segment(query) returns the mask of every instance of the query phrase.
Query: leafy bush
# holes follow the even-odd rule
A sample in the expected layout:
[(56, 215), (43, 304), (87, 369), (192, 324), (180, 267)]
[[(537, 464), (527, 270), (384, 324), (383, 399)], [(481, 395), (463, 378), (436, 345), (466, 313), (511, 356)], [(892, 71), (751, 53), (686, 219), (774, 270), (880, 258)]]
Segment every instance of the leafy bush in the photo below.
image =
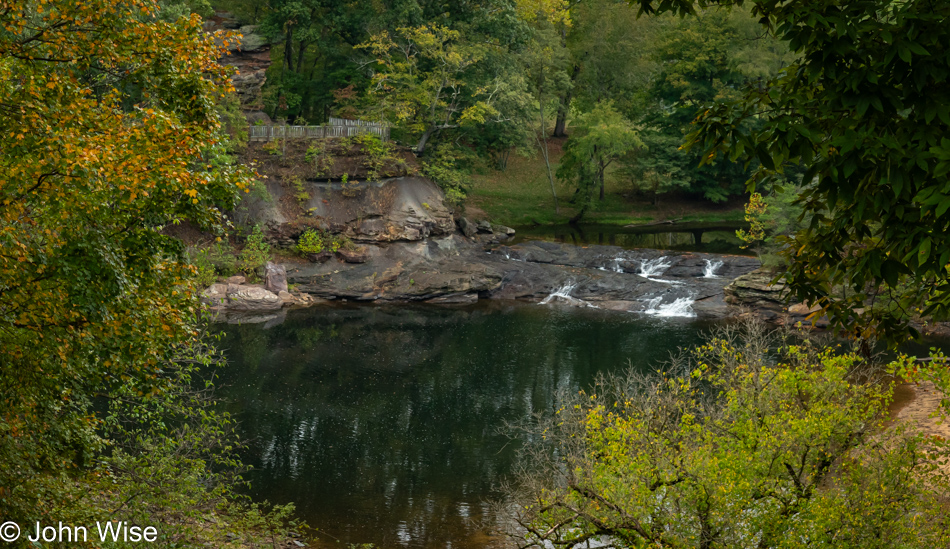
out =
[(290, 177), (289, 181), (295, 192), (294, 196), (299, 203), (305, 203), (311, 199), (311, 195), (306, 189), (303, 181), (300, 177)]
[(244, 248), (238, 256), (237, 263), (240, 270), (252, 277), (254, 274), (254, 270), (263, 265), (270, 259), (270, 245), (264, 241), (264, 236), (260, 225), (256, 225), (247, 239)]
[(314, 229), (308, 229), (300, 236), (296, 247), (297, 251), (304, 255), (315, 254), (327, 251), (334, 253), (342, 248), (349, 247), (350, 243), (345, 237), (339, 236), (335, 236), (327, 232)]
[(901, 424), (887, 427), (894, 388), (893, 374), (917, 369), (910, 359), (900, 358), (885, 369), (872, 366), (855, 354), (771, 336), (758, 324), (726, 327), (682, 361), (674, 362), (663, 375), (646, 376), (638, 372), (600, 380), (592, 391), (562, 395), (564, 404), (552, 417), (528, 427), (525, 461), (505, 508), (515, 510), (515, 527), (508, 532), (525, 547), (558, 544), (574, 548), (589, 540), (609, 539), (616, 547), (749, 548), (785, 548), (946, 547), (950, 540), (950, 520), (943, 503), (948, 487), (947, 476), (939, 467), (949, 456), (946, 443)]
[(236, 265), (237, 259), (229, 245), (222, 241), (218, 241), (212, 245), (204, 247), (191, 247), (187, 249), (186, 254), (188, 262), (194, 269), (194, 281), (201, 286), (206, 287), (214, 283), (219, 276), (233, 276), (237, 271)]
[(448, 203), (459, 205), (467, 195), (468, 185), (466, 181), (468, 173), (459, 167), (461, 152), (447, 145), (438, 147), (423, 163), (423, 174), (438, 184), (445, 194)]
[(305, 155), (306, 161), (313, 165), (314, 173), (319, 178), (330, 174), (334, 161), (334, 159), (329, 147), (329, 140), (325, 139), (316, 139), (309, 145)]
[(275, 139), (267, 142), (261, 147), (264, 151), (273, 156), (282, 156), (283, 152), (280, 145), (279, 139)]

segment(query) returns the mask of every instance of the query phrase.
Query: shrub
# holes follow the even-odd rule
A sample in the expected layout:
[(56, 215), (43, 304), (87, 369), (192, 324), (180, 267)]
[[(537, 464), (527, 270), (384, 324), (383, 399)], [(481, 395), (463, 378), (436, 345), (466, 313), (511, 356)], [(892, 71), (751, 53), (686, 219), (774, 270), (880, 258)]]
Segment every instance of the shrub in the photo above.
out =
[(247, 239), (244, 248), (238, 256), (237, 261), (239, 269), (253, 278), (255, 269), (265, 264), (270, 259), (270, 245), (264, 241), (264, 236), (260, 225), (256, 225)]
[(327, 232), (314, 229), (308, 229), (300, 236), (296, 247), (297, 251), (304, 255), (321, 253), (327, 251), (334, 253), (340, 249), (350, 245), (349, 241), (345, 237), (339, 236), (335, 236)]
[(938, 466), (947, 459), (947, 444), (901, 425), (886, 426), (893, 391), (893, 373), (915, 367), (907, 358), (900, 358), (885, 371), (871, 366), (855, 354), (767, 336), (760, 325), (745, 328), (727, 327), (663, 375), (647, 376), (637, 372), (601, 380), (592, 391), (562, 395), (564, 405), (550, 418), (528, 427), (525, 461), (504, 505), (516, 510), (511, 534), (524, 546), (544, 546), (556, 542), (568, 547), (609, 539), (617, 547), (747, 548), (864, 547), (946, 547), (950, 537), (944, 504), (948, 479)]

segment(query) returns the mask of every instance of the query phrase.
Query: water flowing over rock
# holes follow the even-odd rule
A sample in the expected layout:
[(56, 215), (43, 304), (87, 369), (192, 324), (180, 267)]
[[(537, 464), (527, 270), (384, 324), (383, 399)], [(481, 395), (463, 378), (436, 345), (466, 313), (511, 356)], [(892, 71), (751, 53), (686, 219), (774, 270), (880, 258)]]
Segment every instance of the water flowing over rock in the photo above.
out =
[[(725, 316), (731, 313), (723, 299), (723, 287), (730, 279), (705, 277), (707, 261), (722, 261), (721, 272), (743, 274), (760, 267), (755, 258), (649, 250), (628, 250), (607, 246), (580, 247), (543, 241), (526, 242), (515, 246), (500, 246), (488, 251), (460, 234), (422, 241), (369, 245), (370, 258), (365, 264), (351, 265), (333, 259), (323, 264), (287, 264), (288, 280), (300, 290), (321, 298), (369, 301), (425, 301), (437, 303), (467, 303), (480, 299), (506, 299), (532, 301), (551, 306), (593, 307), (670, 317)], [(651, 276), (642, 276), (644, 265)]]
[(704, 268), (704, 278), (717, 278), (716, 273), (718, 269), (722, 267), (724, 263), (722, 260), (718, 260), (706, 259)]

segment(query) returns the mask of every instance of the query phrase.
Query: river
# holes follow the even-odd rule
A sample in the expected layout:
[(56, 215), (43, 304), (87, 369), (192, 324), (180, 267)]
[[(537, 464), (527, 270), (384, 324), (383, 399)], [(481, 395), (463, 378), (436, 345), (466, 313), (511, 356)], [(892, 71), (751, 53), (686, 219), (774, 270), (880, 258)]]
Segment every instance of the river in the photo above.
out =
[(279, 326), (250, 325), (228, 326), (221, 344), (229, 360), (219, 384), (219, 394), (238, 423), (240, 436), (249, 442), (242, 458), (255, 469), (248, 475), (253, 499), (281, 503), (295, 501), (299, 516), (318, 529), (319, 547), (344, 547), (352, 543), (372, 543), (378, 548), (481, 548), (493, 545), (486, 501), (499, 496), (497, 489), (511, 469), (519, 445), (500, 432), (505, 423), (556, 409), (558, 391), (575, 391), (589, 386), (597, 374), (630, 367), (642, 370), (658, 367), (678, 348), (695, 344), (712, 324), (693, 319), (663, 318), (585, 308), (505, 302), (481, 302), (470, 306), (338, 305), (292, 311)]

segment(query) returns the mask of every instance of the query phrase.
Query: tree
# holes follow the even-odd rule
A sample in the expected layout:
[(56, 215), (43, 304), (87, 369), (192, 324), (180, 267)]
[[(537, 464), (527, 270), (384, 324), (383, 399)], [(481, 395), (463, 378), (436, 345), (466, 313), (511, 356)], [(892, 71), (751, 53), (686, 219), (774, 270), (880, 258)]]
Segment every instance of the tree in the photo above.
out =
[(554, 204), (555, 214), (560, 212), (548, 145), (546, 112), (552, 101), (566, 93), (571, 84), (566, 71), (569, 63), (568, 52), (563, 46), (551, 22), (538, 16), (531, 40), (521, 58), (531, 85), (531, 90), (538, 115), (537, 120), (540, 125), (536, 132), (532, 127), (532, 132), (543, 158)]
[(684, 165), (684, 157), (677, 151), (680, 140), (662, 133), (651, 128), (641, 133), (644, 146), (637, 150), (633, 158), (626, 163), (625, 170), (633, 176), (634, 184), (637, 188), (647, 190), (652, 193), (654, 205), (659, 205), (659, 195), (677, 189), (688, 189), (692, 181), (686, 175), (687, 171)]
[[(683, 150), (680, 146), (692, 128), (691, 124), (698, 113), (713, 105), (738, 97), (739, 90), (748, 83), (776, 75), (791, 60), (784, 46), (772, 37), (763, 35), (747, 9), (711, 9), (698, 12), (696, 16), (674, 21), (666, 20), (655, 44), (653, 54), (659, 71), (648, 93), (653, 102), (643, 119), (677, 144), (669, 154), (680, 156), (684, 177), (690, 180), (690, 191), (714, 202), (722, 202), (733, 196), (741, 194), (751, 171), (751, 167), (724, 157), (701, 165), (702, 156), (699, 151)], [(757, 120), (749, 120), (744, 124), (752, 126)]]
[(197, 15), (165, 21), (157, 3), (150, 0), (91, 0), (83, 2), (0, 2), (0, 140), (0, 406), (0, 514), (25, 524), (56, 508), (67, 495), (59, 489), (73, 474), (87, 473), (111, 441), (103, 436), (103, 413), (93, 403), (159, 396), (177, 383), (181, 365), (196, 359), (185, 350), (194, 346), (196, 305), (189, 287), (190, 268), (182, 261), (180, 242), (162, 234), (163, 227), (187, 219), (209, 229), (222, 228), (222, 211), (233, 206), (238, 191), (247, 187), (247, 171), (229, 164), (216, 104), (229, 90), (228, 71), (216, 62), (230, 36), (204, 33)]
[(377, 101), (374, 108), (410, 133), (419, 136), (415, 149), (417, 154), (423, 155), (430, 139), (439, 132), (460, 127), (464, 124), (481, 124), (498, 112), (491, 106), (491, 89), (475, 88), (467, 77), (486, 55), (486, 46), (467, 42), (460, 32), (438, 25), (424, 25), (417, 27), (399, 29), (400, 40), (395, 40), (386, 32), (376, 34), (364, 46), (376, 59), (379, 69), (373, 78), (369, 94)]
[[(608, 547), (731, 548), (791, 548), (944, 547), (950, 540), (950, 519), (942, 507), (949, 478), (939, 465), (948, 455), (947, 444), (899, 425), (884, 430), (894, 385), (877, 382), (881, 371), (869, 367), (859, 356), (767, 335), (760, 325), (725, 328), (685, 359), (673, 363), (666, 374), (649, 376), (634, 373), (602, 380), (588, 393), (562, 396), (564, 403), (554, 415), (528, 427), (525, 461), (507, 495), (513, 498), (514, 522), (508, 533), (520, 547), (587, 547), (589, 542)], [(891, 371), (908, 371), (909, 361), (903, 358), (890, 366)]]
[(558, 171), (559, 178), (573, 181), (577, 186), (577, 193), (581, 206), (579, 211), (570, 222), (578, 222), (590, 206), (594, 191), (599, 188), (600, 201), (605, 198), (605, 180), (606, 170), (613, 162), (642, 144), (637, 131), (613, 106), (608, 100), (597, 104), (592, 111), (576, 117), (574, 134), (568, 141)]
[[(950, 258), (950, 194), (945, 186), (950, 167), (950, 106), (940, 99), (950, 94), (950, 30), (947, 26), (950, 4), (925, 0), (898, 2), (872, 0), (865, 2), (748, 2), (766, 31), (784, 41), (799, 58), (780, 75), (749, 88), (738, 100), (702, 112), (689, 143), (703, 149), (705, 163), (719, 157), (760, 163), (751, 185), (770, 183), (792, 166), (805, 168), (800, 205), (812, 223), (787, 243), (785, 279), (795, 298), (818, 305), (840, 331), (861, 338), (877, 336), (896, 342), (915, 332), (908, 324), (919, 313), (941, 320), (950, 317), (950, 283), (946, 274)], [(705, 1), (672, 0), (659, 7), (687, 14), (705, 6)], [(637, 2), (645, 13), (657, 9), (651, 0)]]

